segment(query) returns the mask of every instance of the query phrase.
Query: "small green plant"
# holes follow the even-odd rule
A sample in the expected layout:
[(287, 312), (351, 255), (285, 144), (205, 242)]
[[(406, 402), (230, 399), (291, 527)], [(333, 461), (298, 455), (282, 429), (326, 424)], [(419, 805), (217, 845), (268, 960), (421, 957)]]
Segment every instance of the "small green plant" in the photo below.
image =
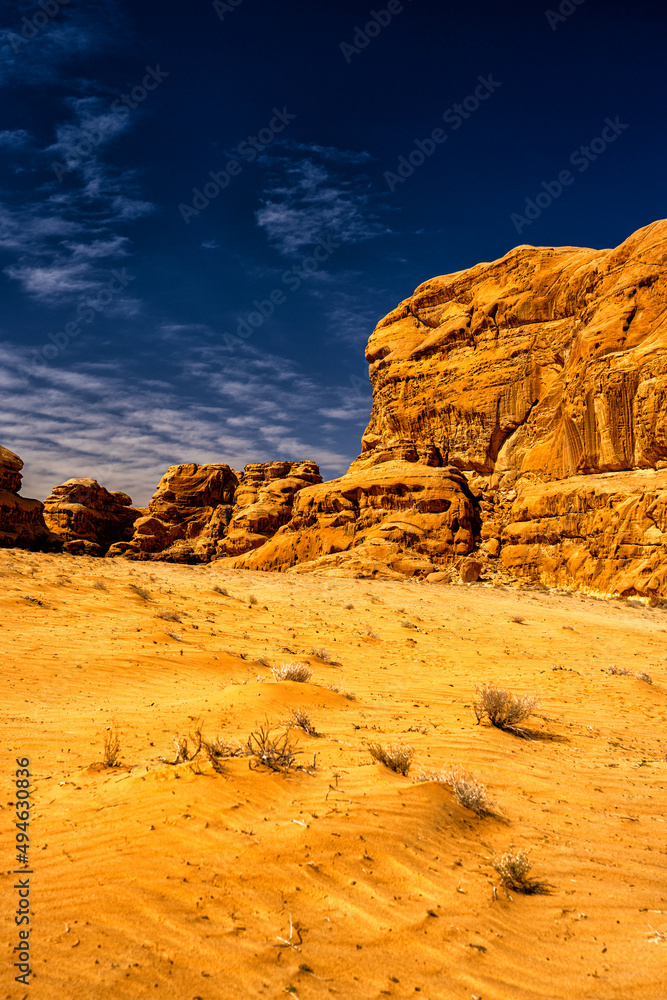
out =
[(396, 744), (383, 746), (378, 743), (368, 743), (368, 750), (373, 759), (383, 764), (393, 771), (402, 775), (407, 775), (410, 767), (414, 752), (410, 745), (404, 745)]
[(274, 679), (278, 681), (289, 680), (301, 683), (309, 681), (312, 676), (312, 670), (307, 664), (297, 663), (285, 663), (278, 666), (273, 666), (272, 671)]
[(517, 695), (491, 684), (487, 684), (476, 690), (477, 697), (473, 702), (472, 708), (479, 725), (485, 716), (494, 727), (520, 735), (526, 735), (525, 730), (520, 729), (519, 724), (527, 719), (539, 702), (539, 697), (534, 695)]

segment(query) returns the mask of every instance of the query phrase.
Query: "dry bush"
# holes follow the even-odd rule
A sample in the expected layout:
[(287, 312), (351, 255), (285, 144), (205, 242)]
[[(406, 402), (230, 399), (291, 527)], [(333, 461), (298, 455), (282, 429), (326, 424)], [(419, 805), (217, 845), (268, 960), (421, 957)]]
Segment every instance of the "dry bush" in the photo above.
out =
[(492, 861), (493, 866), (500, 878), (501, 883), (507, 894), (509, 889), (525, 894), (547, 894), (551, 887), (546, 883), (529, 876), (532, 864), (526, 851), (515, 851), (511, 843), (509, 851), (499, 857), (495, 856)]
[(168, 621), (172, 621), (181, 622), (182, 619), (180, 614), (176, 612), (167, 610), (162, 610), (157, 612), (155, 617)]
[(344, 605), (344, 609), (347, 610), (352, 610), (354, 609), (354, 605), (350, 603)]
[(607, 668), (607, 673), (611, 675), (627, 676), (631, 676), (632, 674), (630, 670), (626, 668), (622, 667), (617, 667), (616, 665), (612, 665)]
[(270, 665), (268, 658), (266, 656), (262, 656), (257, 659), (258, 663), (263, 666), (268, 668)]
[(401, 627), (412, 629), (416, 629), (418, 627), (415, 625), (407, 620), (400, 622)]
[(258, 603), (258, 600), (255, 595), (251, 594), (250, 593), (248, 600), (250, 605), (254, 605)]
[(249, 752), (257, 761), (255, 768), (261, 764), (268, 767), (272, 770), (285, 772), (295, 765), (297, 750), (291, 741), (289, 732), (285, 732), (280, 735), (274, 737), (267, 723), (257, 730), (250, 734), (247, 741), (247, 748)]
[(378, 761), (397, 773), (404, 775), (408, 774), (414, 751), (410, 745), (402, 745), (398, 744), (388, 745), (384, 747), (377, 743), (369, 743), (368, 750), (374, 760)]
[(635, 678), (646, 683), (650, 684), (654, 683), (653, 682), (651, 677), (647, 672), (641, 671), (635, 674)]
[(130, 583), (129, 585), (132, 590), (140, 597), (145, 600), (151, 600), (150, 594), (148, 590), (134, 583)]
[(194, 736), (189, 737), (194, 741), (194, 749), (191, 750), (186, 736), (175, 736), (173, 742), (176, 749), (176, 760), (170, 761), (163, 757), (159, 758), (161, 762), (166, 763), (171, 765), (175, 765), (193, 760), (201, 750), (203, 739), (200, 730), (197, 730)]
[(223, 775), (229, 773), (224, 761), (234, 757), (249, 756), (249, 749), (241, 744), (229, 744), (217, 737), (213, 740), (201, 739), (201, 746), (213, 768), (216, 772)]
[(169, 637), (170, 637), (179, 642), (183, 642), (184, 641), (182, 636), (178, 635), (176, 632), (172, 631), (166, 631), (165, 634)]
[(520, 615), (512, 615), (509, 619), (511, 623), (523, 624), (525, 621), (525, 617)]
[(377, 639), (378, 637), (374, 632), (371, 626), (366, 626), (361, 630), (361, 634), (365, 635), (371, 638)]
[(108, 590), (107, 589), (106, 584), (101, 580), (96, 580), (93, 585), (95, 588), (104, 591)]
[(460, 767), (454, 767), (441, 773), (439, 780), (452, 790), (459, 804), (473, 811), (479, 816), (489, 815), (493, 810), (493, 804), (488, 795), (485, 785), (477, 781), (471, 773)]
[(121, 746), (119, 733), (114, 727), (110, 727), (104, 738), (104, 753), (103, 762), (105, 766), (111, 768), (117, 766), (119, 762), (121, 750)]
[(519, 724), (527, 719), (539, 702), (539, 697), (535, 695), (517, 695), (491, 684), (487, 684), (477, 690), (477, 699), (473, 701), (473, 711), (479, 724), (486, 717), (493, 726), (502, 730), (522, 734)]
[(302, 683), (309, 681), (312, 676), (312, 670), (307, 664), (297, 663), (285, 663), (278, 666), (273, 666), (272, 671), (274, 679), (278, 681), (289, 680)]
[(322, 647), (317, 647), (319, 648), (312, 647), (309, 654), (315, 657), (326, 663), (332, 663), (332, 655), (326, 648)]
[(228, 591), (226, 588), (222, 588), (217, 585), (213, 586), (213, 591), (220, 594), (224, 596), (230, 596)]
[(287, 721), (288, 728), (299, 728), (309, 735), (316, 736), (320, 735), (315, 728), (308, 712), (304, 709), (292, 709)]

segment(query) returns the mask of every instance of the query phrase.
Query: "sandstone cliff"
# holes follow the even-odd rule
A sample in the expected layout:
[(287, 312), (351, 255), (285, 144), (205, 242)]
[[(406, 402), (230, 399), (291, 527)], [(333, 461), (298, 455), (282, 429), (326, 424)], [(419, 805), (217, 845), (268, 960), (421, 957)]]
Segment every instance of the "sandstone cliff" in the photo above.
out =
[(70, 479), (65, 483), (54, 488), (44, 503), (44, 520), (51, 531), (62, 539), (64, 551), (74, 554), (103, 555), (113, 543), (131, 539), (134, 521), (140, 516), (140, 511), (132, 507), (130, 496), (119, 491), (108, 491), (93, 479)]
[(301, 491), (295, 503), (293, 518), (264, 545), (234, 561), (234, 565), (265, 569), (352, 571), (370, 575), (387, 572), (424, 574), (459, 564), (463, 556), (473, 554), (487, 579), (521, 579), (608, 594), (667, 599), (667, 474), (667, 353), (667, 221), (642, 228), (614, 250), (518, 247), (499, 260), (427, 281), (376, 326), (366, 351), (374, 397), (371, 418), (362, 440), (362, 453), (343, 478)]
[(40, 501), (19, 496), (19, 491), (21, 486), (23, 462), (17, 455), (0, 446), (0, 546), (36, 549), (59, 549), (59, 540), (51, 534), (45, 522), (43, 514), (43, 505)]

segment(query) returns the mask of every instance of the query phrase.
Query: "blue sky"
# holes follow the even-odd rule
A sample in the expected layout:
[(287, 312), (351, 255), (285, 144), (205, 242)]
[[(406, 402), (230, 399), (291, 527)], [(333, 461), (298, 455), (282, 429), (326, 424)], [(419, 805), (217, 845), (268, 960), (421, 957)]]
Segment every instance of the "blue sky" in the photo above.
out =
[(383, 2), (272, 0), (195, 1), (46, 0), (0, 4), (0, 290), (0, 442), (25, 459), (24, 494), (43, 498), (53, 486), (73, 476), (91, 476), (145, 504), (168, 465), (183, 461), (244, 463), (282, 458), (316, 460), (327, 479), (342, 473), (357, 453), (372, 401), (362, 352), (375, 323), (425, 279), (497, 258), (518, 244), (612, 247), (642, 225), (665, 216), (664, 9), (655, 2), (451, 3), (410, 0)]

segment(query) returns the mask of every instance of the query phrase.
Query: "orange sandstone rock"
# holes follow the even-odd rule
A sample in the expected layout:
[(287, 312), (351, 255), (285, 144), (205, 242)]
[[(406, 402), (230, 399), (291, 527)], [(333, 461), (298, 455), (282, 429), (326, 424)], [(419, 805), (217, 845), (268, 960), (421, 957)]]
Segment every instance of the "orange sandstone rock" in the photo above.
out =
[(70, 479), (65, 483), (54, 488), (44, 503), (44, 518), (48, 527), (64, 541), (63, 549), (73, 554), (103, 555), (112, 543), (127, 541), (132, 537), (134, 523), (140, 515), (139, 511), (132, 507), (130, 496), (119, 491), (108, 491), (93, 479)]
[(45, 522), (43, 514), (43, 505), (40, 501), (19, 496), (22, 478), (21, 471), (23, 467), (23, 461), (12, 452), (0, 446), (0, 546), (36, 549), (59, 549), (59, 540), (51, 534)]

